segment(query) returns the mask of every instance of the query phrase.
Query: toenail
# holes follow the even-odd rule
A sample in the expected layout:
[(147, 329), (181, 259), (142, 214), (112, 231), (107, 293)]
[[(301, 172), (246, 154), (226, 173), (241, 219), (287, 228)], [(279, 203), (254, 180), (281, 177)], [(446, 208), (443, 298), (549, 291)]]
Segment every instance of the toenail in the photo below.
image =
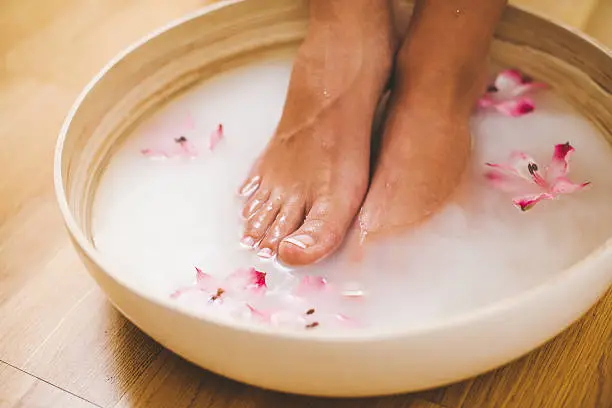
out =
[(239, 193), (243, 196), (250, 196), (259, 186), (260, 177), (258, 176), (252, 178), (249, 182), (242, 187)]
[(283, 242), (286, 242), (294, 245), (302, 249), (305, 249), (315, 243), (314, 239), (309, 235), (296, 235), (298, 236), (289, 237), (284, 239)]
[(244, 236), (240, 241), (242, 245), (249, 248), (253, 248), (255, 245), (255, 239), (249, 236)]
[(273, 257), (273, 253), (271, 249), (269, 248), (263, 248), (257, 252), (257, 256), (264, 259), (269, 259)]

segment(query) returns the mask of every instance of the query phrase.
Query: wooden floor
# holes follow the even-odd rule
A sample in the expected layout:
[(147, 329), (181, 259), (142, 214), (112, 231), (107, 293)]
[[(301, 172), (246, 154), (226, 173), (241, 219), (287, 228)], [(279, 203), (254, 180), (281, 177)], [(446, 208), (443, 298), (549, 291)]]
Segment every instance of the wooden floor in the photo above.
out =
[[(62, 121), (77, 94), (102, 65), (123, 47), (162, 24), (204, 4), (204, 0), (0, 0), (0, 208), (0, 407), (254, 407), (395, 407), (416, 408), (457, 407), (478, 408), (495, 407), (612, 408), (612, 297), (611, 293), (583, 319), (551, 343), (514, 363), (489, 374), (444, 388), (414, 395), (369, 400), (335, 401), (288, 396), (254, 389), (213, 375), (193, 366), (164, 349), (138, 330), (111, 307), (84, 269), (71, 247), (56, 206), (52, 188), (52, 159), (55, 140)], [(598, 32), (605, 32), (607, 27), (597, 15)]]

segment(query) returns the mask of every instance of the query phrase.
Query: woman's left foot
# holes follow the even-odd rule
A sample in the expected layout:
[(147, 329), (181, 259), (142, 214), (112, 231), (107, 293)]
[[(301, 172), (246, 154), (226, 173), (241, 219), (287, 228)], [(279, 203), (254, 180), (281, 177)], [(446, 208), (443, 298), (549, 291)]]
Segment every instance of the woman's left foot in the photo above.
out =
[(469, 120), (473, 107), (486, 78), (486, 69), (463, 73), (438, 75), (434, 70), (420, 71), (428, 65), (422, 65), (400, 57), (396, 71), (396, 82), (384, 127), (380, 151), (372, 181), (360, 214), (360, 225), (362, 234), (385, 234), (401, 230), (420, 222), (433, 214), (447, 202), (460, 182), (468, 161), (471, 143)]

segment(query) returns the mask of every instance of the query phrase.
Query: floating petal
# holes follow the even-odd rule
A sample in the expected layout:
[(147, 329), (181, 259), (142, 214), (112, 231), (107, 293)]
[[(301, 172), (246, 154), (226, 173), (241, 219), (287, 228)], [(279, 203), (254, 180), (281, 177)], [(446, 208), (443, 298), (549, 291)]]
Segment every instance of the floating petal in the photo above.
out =
[[(543, 177), (538, 166), (532, 158), (523, 152), (514, 152), (507, 163), (499, 164), (486, 163), (492, 169), (485, 173), (485, 177), (497, 188), (507, 191), (518, 191), (522, 188), (518, 180), (530, 180), (532, 184), (538, 187), (540, 192), (536, 194), (524, 195), (513, 200), (514, 205), (523, 211), (527, 211), (543, 200), (551, 200), (560, 195), (573, 193), (584, 189), (591, 182), (575, 183), (566, 177), (569, 170), (569, 160), (575, 149), (568, 143), (555, 145), (552, 159)], [(523, 194), (527, 192), (523, 189)]]
[(165, 159), (170, 157), (171, 156), (167, 153), (163, 151), (151, 149), (149, 148), (144, 148), (146, 149), (141, 149), (141, 154), (147, 157), (154, 159)]
[(565, 194), (570, 194), (581, 190), (590, 185), (590, 182), (578, 183), (574, 183), (565, 177), (557, 178), (551, 188), (552, 193), (556, 195)]
[(523, 78), (522, 74), (518, 71), (513, 69), (507, 69), (500, 72), (497, 76), (494, 82), (494, 87), (496, 91), (500, 92), (504, 92), (509, 91), (522, 84), (523, 84)]
[(175, 139), (175, 141), (180, 147), (182, 155), (188, 157), (196, 157), (198, 154), (197, 148), (195, 146), (192, 142), (183, 136), (179, 138)]
[(314, 293), (317, 293), (325, 290), (328, 284), (327, 280), (323, 277), (317, 276), (304, 276), (297, 288), (296, 287), (295, 294), (298, 296), (302, 296)]
[(507, 116), (514, 117), (519, 117), (532, 112), (535, 110), (535, 103), (529, 97), (523, 97), (518, 99), (512, 99), (496, 103), (493, 106), (497, 111)]
[(527, 211), (535, 206), (539, 202), (543, 200), (551, 200), (555, 198), (554, 194), (546, 193), (540, 193), (540, 194), (521, 197), (513, 199), (513, 204), (522, 211)]
[(229, 276), (226, 281), (229, 288), (236, 290), (250, 290), (256, 292), (261, 292), (267, 290), (266, 273), (257, 270), (251, 267), (252, 268), (242, 268), (237, 270)]
[(256, 308), (250, 304), (246, 304), (246, 306), (249, 310), (251, 314), (251, 316), (260, 321), (260, 322), (269, 323), (271, 322), (271, 318), (274, 311), (267, 311), (261, 310)]
[(515, 176), (544, 188), (548, 186), (548, 184), (540, 172), (540, 169), (538, 165), (532, 157), (523, 152), (513, 152), (510, 156), (508, 162), (500, 164), (490, 163), (486, 163), (487, 166), (497, 170), (497, 172), (502, 174), (490, 174), (491, 172), (487, 173), (487, 178), (491, 179), (495, 182), (499, 182), (503, 174)]
[(216, 130), (212, 132), (209, 138), (209, 149), (212, 151), (223, 138), (224, 136), (223, 129), (223, 125), (219, 124)]
[(191, 286), (180, 288), (174, 292), (169, 296), (172, 298), (176, 298), (188, 292), (197, 291), (210, 293), (215, 292), (219, 289), (219, 285), (213, 277), (205, 273), (197, 267), (195, 267), (196, 271), (196, 284)]
[(569, 161), (571, 156), (575, 149), (569, 143), (562, 144), (558, 144), (555, 146), (553, 156), (550, 164), (547, 169), (546, 174), (547, 179), (552, 180), (556, 179), (560, 177), (565, 177), (569, 169)]
[(478, 100), (478, 105), (481, 109), (492, 108), (505, 115), (512, 117), (519, 117), (534, 111), (535, 107), (534, 101), (524, 95), (547, 86), (542, 83), (534, 82), (524, 76), (517, 70), (508, 69), (500, 72), (497, 76), (493, 85), (489, 86), (486, 93)]

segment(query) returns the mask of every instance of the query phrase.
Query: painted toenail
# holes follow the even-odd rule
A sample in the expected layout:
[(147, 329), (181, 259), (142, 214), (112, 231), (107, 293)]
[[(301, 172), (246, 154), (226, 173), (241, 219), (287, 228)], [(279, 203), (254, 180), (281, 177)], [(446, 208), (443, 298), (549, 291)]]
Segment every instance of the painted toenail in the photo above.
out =
[(242, 187), (239, 193), (243, 196), (250, 196), (259, 186), (260, 178), (259, 176), (255, 176), (246, 184)]
[(253, 248), (255, 245), (255, 239), (249, 236), (244, 236), (240, 241), (242, 245), (248, 248)]
[(302, 249), (306, 249), (307, 248), (315, 243), (314, 239), (309, 235), (296, 235), (298, 236), (289, 237), (284, 239), (283, 241), (294, 245)]
[(257, 256), (264, 259), (268, 259), (272, 258), (274, 254), (270, 248), (263, 248), (257, 252)]

